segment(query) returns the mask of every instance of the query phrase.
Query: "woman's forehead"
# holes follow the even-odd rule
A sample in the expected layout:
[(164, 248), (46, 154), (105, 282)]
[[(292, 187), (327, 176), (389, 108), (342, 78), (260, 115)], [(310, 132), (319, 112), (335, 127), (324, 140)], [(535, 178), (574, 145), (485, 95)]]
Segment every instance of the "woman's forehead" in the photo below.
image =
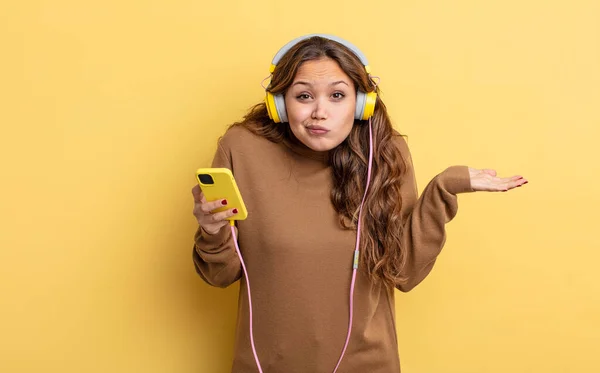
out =
[(294, 82), (303, 81), (312, 85), (320, 83), (331, 84), (331, 83), (344, 82), (348, 85), (351, 81), (349, 77), (341, 68), (338, 63), (331, 59), (325, 59), (313, 60), (304, 62), (299, 68), (294, 79)]

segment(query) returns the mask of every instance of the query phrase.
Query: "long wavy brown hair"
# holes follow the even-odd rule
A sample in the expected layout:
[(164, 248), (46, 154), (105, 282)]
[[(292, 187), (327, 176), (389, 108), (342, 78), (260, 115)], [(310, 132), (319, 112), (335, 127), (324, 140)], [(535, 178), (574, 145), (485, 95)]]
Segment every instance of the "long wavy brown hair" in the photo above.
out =
[[(406, 163), (393, 139), (395, 133), (383, 102), (378, 95), (372, 120), (373, 141), (374, 151), (371, 181), (363, 209), (360, 261), (374, 282), (382, 281), (388, 288), (407, 281), (402, 275), (407, 255), (401, 241), (402, 233), (402, 222), (401, 215), (402, 197), (400, 193), (401, 182), (406, 169)], [(329, 163), (332, 168), (333, 186), (331, 193), (331, 201), (340, 218), (340, 225), (346, 229), (356, 229), (358, 221), (358, 211), (365, 191), (368, 168), (369, 138), (368, 121), (356, 120), (348, 137), (338, 146), (329, 152)], [(353, 52), (341, 44), (326, 38), (316, 36), (304, 40), (292, 47), (281, 59), (272, 75), (268, 91), (274, 94), (285, 93), (291, 85), (300, 66), (307, 61), (329, 58), (337, 62), (341, 68), (353, 81), (356, 89), (365, 92), (375, 91), (379, 94), (379, 89), (368, 76), (362, 63)], [(265, 103), (260, 103), (251, 108), (242, 121), (233, 124), (232, 126), (244, 126), (252, 132), (277, 143), (287, 140), (294, 140), (294, 136), (288, 125), (275, 123), (269, 118)]]

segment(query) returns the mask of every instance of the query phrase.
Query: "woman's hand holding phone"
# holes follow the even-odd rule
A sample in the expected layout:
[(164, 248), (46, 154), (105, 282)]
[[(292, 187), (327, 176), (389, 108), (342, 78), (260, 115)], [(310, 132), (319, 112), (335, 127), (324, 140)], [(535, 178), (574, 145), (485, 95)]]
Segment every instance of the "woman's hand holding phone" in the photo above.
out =
[(230, 224), (228, 219), (234, 216), (238, 213), (237, 209), (230, 209), (216, 213), (212, 213), (212, 211), (223, 207), (227, 205), (227, 201), (223, 199), (209, 202), (208, 203), (199, 185), (195, 185), (192, 189), (192, 193), (194, 198), (194, 205), (193, 214), (197, 219), (198, 223), (207, 234), (217, 234), (222, 227)]

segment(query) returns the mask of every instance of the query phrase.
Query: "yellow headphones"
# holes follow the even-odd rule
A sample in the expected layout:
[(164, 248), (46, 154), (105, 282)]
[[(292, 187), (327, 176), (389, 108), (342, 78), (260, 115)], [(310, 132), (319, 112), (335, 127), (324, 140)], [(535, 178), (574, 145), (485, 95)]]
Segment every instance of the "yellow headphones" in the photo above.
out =
[[(333, 35), (319, 34), (310, 34), (294, 39), (281, 48), (273, 58), (270, 69), (270, 73), (272, 74), (280, 60), (293, 46), (302, 41), (311, 37), (317, 36), (338, 42), (352, 51), (360, 60), (364, 67), (366, 72), (370, 75), (371, 70), (365, 55), (356, 47), (347, 41)], [(355, 115), (355, 119), (362, 120), (366, 120), (370, 118), (374, 112), (377, 95), (375, 91), (371, 92), (364, 92), (357, 90)], [(288, 122), (287, 114), (285, 105), (284, 94), (278, 94), (274, 95), (267, 91), (265, 101), (269, 117), (276, 123)]]

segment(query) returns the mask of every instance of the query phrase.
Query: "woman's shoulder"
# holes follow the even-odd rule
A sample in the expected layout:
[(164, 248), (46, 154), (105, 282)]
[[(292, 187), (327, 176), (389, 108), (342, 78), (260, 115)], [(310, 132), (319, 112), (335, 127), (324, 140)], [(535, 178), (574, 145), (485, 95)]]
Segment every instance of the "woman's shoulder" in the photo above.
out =
[(222, 136), (220, 137), (219, 142), (222, 147), (227, 148), (233, 149), (237, 147), (244, 146), (253, 146), (258, 143), (266, 141), (266, 139), (254, 133), (244, 125), (238, 124), (239, 125), (234, 125), (228, 128)]
[(393, 129), (392, 132), (392, 140), (403, 156), (410, 156), (410, 152), (407, 141), (406, 140), (407, 135), (403, 135), (395, 129)]

